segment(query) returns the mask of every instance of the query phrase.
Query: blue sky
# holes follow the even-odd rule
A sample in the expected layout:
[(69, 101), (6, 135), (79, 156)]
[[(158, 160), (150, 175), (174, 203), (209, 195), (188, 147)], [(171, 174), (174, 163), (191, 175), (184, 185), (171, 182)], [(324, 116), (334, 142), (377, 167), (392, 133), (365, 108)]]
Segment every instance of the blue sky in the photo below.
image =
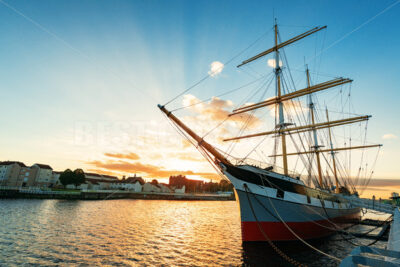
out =
[[(241, 60), (271, 46), (271, 30), (274, 14), (278, 19), (283, 40), (317, 25), (328, 25), (328, 29), (293, 48), (288, 48), (286, 53), (294, 58), (290, 65), (303, 68), (304, 59), (309, 62), (310, 68), (329, 75), (353, 78), (352, 92), (354, 107), (360, 114), (373, 114), (373, 119), (369, 124), (369, 140), (386, 145), (375, 175), (381, 177), (398, 178), (400, 170), (395, 160), (399, 155), (399, 138), (381, 139), (384, 134), (400, 135), (399, 117), (400, 111), (399, 99), (400, 41), (400, 4), (394, 6), (342, 40), (341, 38), (381, 12), (396, 1), (165, 1), (6, 1), (0, 0), (0, 74), (1, 106), (0, 159), (49, 163), (57, 169), (81, 167), (90, 168), (87, 162), (104, 159), (105, 152), (128, 152), (132, 149), (138, 149), (144, 161), (146, 152), (132, 146), (93, 143), (82, 145), (76, 145), (76, 125), (84, 123), (97, 129), (99, 124), (114, 125), (118, 123), (157, 124), (164, 120), (156, 107), (156, 103), (164, 103), (206, 75), (213, 61), (226, 62), (262, 35), (268, 33), (265, 38), (224, 68), (218, 78), (210, 78), (190, 93), (201, 99), (221, 93), (252, 80), (248, 73), (238, 71), (235, 67)], [(155, 165), (180, 169), (181, 165), (172, 165), (165, 159), (159, 159)], [(237, 102), (244, 96), (240, 93), (226, 98)], [(171, 104), (171, 108), (181, 106), (183, 102), (179, 99)], [(314, 61), (313, 56), (333, 44)], [(173, 149), (173, 145), (167, 148), (160, 142), (157, 149)]]

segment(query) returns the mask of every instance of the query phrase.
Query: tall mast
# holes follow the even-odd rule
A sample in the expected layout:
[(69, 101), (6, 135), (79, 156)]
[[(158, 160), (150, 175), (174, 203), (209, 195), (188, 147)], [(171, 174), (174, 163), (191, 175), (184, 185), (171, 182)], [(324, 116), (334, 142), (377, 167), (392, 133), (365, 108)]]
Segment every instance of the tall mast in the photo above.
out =
[[(281, 71), (279, 59), (279, 52), (278, 48), (275, 51), (275, 70), (276, 86), (276, 90), (278, 98), (279, 99), (281, 98), (281, 84), (280, 79)], [(280, 132), (282, 143), (283, 167), (285, 176), (286, 175), (288, 175), (287, 157), (286, 144), (286, 133), (284, 132)], [(284, 129), (286, 127), (284, 117), (283, 103), (279, 100), (278, 105), (279, 111), (279, 123), (280, 124), (276, 125), (279, 129), (280, 130)], [(275, 24), (274, 28), (275, 32), (275, 47), (278, 47), (278, 28), (277, 24), (275, 19)]]
[(162, 105), (158, 105), (159, 109), (170, 119), (178, 126), (196, 141), (198, 145), (199, 146), (203, 147), (207, 152), (214, 156), (215, 160), (215, 162), (219, 162), (224, 164), (227, 165), (231, 165), (231, 164), (228, 159), (224, 156), (211, 145), (202, 138), (199, 136), (188, 127), (174, 115), (163, 106)]
[[(335, 190), (336, 193), (339, 193), (339, 184), (337, 174), (336, 163), (335, 156), (335, 152), (333, 150), (333, 146), (331, 133), (331, 129), (329, 127), (328, 130), (329, 132), (330, 146), (332, 150), (331, 152), (333, 163), (333, 167), (335, 182), (336, 189)], [(326, 108), (326, 116), (328, 123), (329, 121), (328, 108), (327, 110)]]
[[(316, 156), (317, 163), (318, 173), (319, 184), (322, 189), (323, 187), (322, 172), (321, 167), (319, 151), (319, 148), (317, 134), (315, 127), (313, 127), (312, 132), (313, 132), (314, 142), (314, 146), (313, 146)], [(312, 125), (315, 125), (314, 104), (312, 101), (312, 94), (309, 94), (309, 102), (310, 114), (312, 122)], [(309, 70), (307, 65), (306, 73), (307, 75), (307, 86), (309, 87), (311, 86), (310, 79)]]

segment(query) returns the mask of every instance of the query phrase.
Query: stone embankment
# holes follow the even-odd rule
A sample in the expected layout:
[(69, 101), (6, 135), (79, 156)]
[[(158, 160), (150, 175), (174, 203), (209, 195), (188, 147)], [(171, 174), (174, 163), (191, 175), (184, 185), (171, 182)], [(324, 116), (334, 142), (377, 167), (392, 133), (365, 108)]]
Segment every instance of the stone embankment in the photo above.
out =
[(222, 194), (200, 193), (196, 194), (184, 193), (169, 193), (147, 192), (135, 192), (116, 190), (88, 190), (84, 191), (74, 190), (42, 190), (38, 189), (2, 188), (0, 191), (0, 198), (14, 198), (37, 199), (58, 199), (81, 200), (95, 200), (118, 199), (146, 199), (169, 200), (234, 200), (235, 198), (233, 194)]

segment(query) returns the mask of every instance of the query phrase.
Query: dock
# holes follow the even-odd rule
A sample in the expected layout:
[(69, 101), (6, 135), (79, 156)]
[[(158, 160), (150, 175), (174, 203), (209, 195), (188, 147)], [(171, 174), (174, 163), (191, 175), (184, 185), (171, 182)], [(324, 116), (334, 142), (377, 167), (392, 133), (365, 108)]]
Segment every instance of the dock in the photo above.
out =
[(36, 199), (55, 199), (78, 200), (97, 200), (120, 199), (137, 199), (160, 200), (197, 200), (220, 201), (236, 200), (233, 194), (196, 193), (173, 193), (151, 192), (139, 192), (119, 190), (45, 190), (37, 188), (33, 189), (17, 188), (19, 187), (13, 188), (8, 187), (6, 188), (0, 188), (0, 198)]
[[(351, 251), (350, 255), (343, 259), (339, 267), (350, 267), (362, 265), (363, 266), (378, 266), (383, 267), (400, 266), (400, 211), (399, 207), (384, 203), (378, 202), (374, 200), (358, 198), (347, 196), (342, 196), (351, 202), (351, 204), (358, 207), (369, 209), (393, 215), (393, 220), (390, 226), (389, 238), (388, 239), (387, 248), (383, 249), (371, 246), (360, 246), (355, 248)], [(377, 224), (372, 220), (370, 220), (365, 223), (372, 225)], [(380, 230), (384, 232), (384, 229)]]

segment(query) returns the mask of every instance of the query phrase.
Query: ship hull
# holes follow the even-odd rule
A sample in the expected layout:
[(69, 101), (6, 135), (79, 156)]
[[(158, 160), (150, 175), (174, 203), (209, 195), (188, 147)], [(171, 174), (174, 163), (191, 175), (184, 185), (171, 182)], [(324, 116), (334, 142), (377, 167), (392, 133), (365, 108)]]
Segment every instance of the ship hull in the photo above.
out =
[(293, 241), (301, 238), (306, 240), (311, 239), (316, 239), (328, 236), (339, 230), (345, 228), (360, 219), (360, 208), (340, 209), (333, 209), (329, 208), (315, 207), (283, 200), (274, 199), (258, 195), (254, 195), (248, 192), (237, 190), (237, 195), (240, 203), (241, 219), (242, 241), (266, 241), (267, 238), (273, 241)]
[(229, 170), (229, 172), (225, 169), (224, 173), (234, 186), (240, 206), (242, 237), (242, 241), (267, 241), (268, 239), (272, 241), (294, 241), (300, 238), (305, 240), (322, 238), (332, 234), (356, 222), (360, 219), (360, 208), (352, 206), (349, 202), (343, 199), (339, 201), (336, 195), (309, 188), (300, 188), (305, 187), (294, 180), (296, 190), (292, 190), (290, 184), (283, 184), (291, 182), (288, 179), (280, 184), (282, 188), (286, 188), (287, 191), (280, 190), (277, 184), (282, 181), (270, 176), (268, 181), (274, 181), (274, 184), (267, 184), (253, 183), (248, 179), (249, 173), (244, 177), (238, 177), (239, 175), (246, 175), (246, 172), (241, 172)]

